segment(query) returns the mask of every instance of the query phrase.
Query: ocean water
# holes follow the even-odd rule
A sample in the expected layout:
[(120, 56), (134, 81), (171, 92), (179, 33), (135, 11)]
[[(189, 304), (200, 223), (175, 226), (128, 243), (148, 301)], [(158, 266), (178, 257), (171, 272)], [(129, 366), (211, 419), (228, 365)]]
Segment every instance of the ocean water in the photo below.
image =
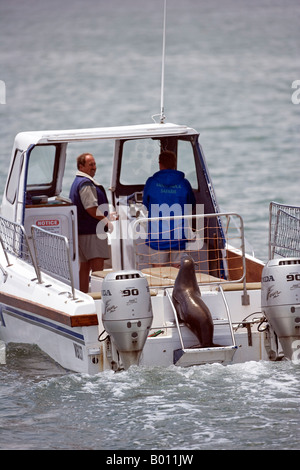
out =
[(38, 351), (31, 347), (15, 346), (9, 350), (9, 366), (1, 371), (1, 404), (0, 421), (1, 449), (96, 450), (168, 450), (262, 450), (299, 449), (299, 390), (300, 368), (294, 364), (287, 362), (275, 363), (253, 362), (225, 367), (219, 364), (187, 368), (170, 367), (166, 369), (133, 367), (123, 373), (105, 372), (93, 377), (77, 374), (65, 374), (53, 365)]
[[(255, 449), (300, 449), (299, 365), (288, 362), (274, 363), (259, 362), (228, 366), (211, 365), (186, 369), (134, 368), (119, 374), (108, 372), (93, 377), (65, 372), (34, 347), (12, 344), (8, 349), (7, 366), (0, 366), (0, 449), (180, 450)], [(292, 88), (293, 81), (300, 80), (300, 4), (298, 0), (185, 0), (168, 0), (164, 102), (167, 121), (190, 125), (199, 131), (221, 210), (240, 212), (244, 220), (247, 238), (257, 256), (266, 261), (268, 254), (268, 212), (270, 200), (299, 206), (300, 104), (294, 104), (297, 90)], [(151, 116), (160, 112), (161, 61), (163, 0), (66, 0), (62, 2), (55, 0), (0, 0), (0, 83), (5, 85), (5, 100), (0, 94), (0, 188), (4, 187), (14, 136), (20, 131), (134, 124), (152, 122)], [(99, 155), (97, 176), (108, 189), (110, 181), (110, 156)], [(72, 181), (75, 167), (67, 168), (67, 182)]]

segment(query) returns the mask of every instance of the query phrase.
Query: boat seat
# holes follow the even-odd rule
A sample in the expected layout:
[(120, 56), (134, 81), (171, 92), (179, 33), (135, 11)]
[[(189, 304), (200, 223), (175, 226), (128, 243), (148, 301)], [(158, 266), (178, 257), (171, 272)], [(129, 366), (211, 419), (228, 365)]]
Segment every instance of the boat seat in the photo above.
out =
[(95, 300), (100, 300), (102, 297), (101, 292), (88, 292), (88, 295), (94, 299)]
[[(244, 289), (244, 284), (242, 283), (233, 283), (229, 284), (222, 284), (222, 287), (223, 291), (239, 291)], [(260, 290), (261, 288), (261, 282), (248, 282), (250, 283), (246, 283), (246, 289), (249, 290)]]
[[(174, 285), (179, 269), (171, 266), (165, 266), (167, 267), (162, 267), (148, 268), (142, 269), (142, 273), (146, 276), (149, 286), (161, 287), (165, 287)], [(220, 279), (205, 273), (196, 273), (198, 283), (220, 282), (222, 280)], [(97, 271), (92, 273), (92, 277), (93, 276), (103, 279), (110, 272), (113, 270), (105, 270), (103, 271)]]
[[(163, 286), (174, 285), (177, 276), (180, 268), (178, 268), (168, 266), (166, 267), (146, 268), (141, 271), (146, 275), (150, 286)], [(196, 273), (197, 282), (200, 284), (202, 283), (217, 282), (221, 280), (206, 273)]]

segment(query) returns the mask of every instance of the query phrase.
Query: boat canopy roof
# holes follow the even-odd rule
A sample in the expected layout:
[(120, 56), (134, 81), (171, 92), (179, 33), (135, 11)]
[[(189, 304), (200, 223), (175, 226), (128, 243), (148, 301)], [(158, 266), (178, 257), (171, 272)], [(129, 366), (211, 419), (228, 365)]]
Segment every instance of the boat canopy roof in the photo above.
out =
[(18, 133), (15, 139), (15, 148), (19, 148), (24, 150), (31, 145), (68, 142), (111, 139), (115, 140), (124, 139), (129, 139), (166, 136), (175, 135), (191, 135), (198, 134), (195, 130), (184, 125), (178, 125), (170, 123), (158, 124), (152, 124), (132, 125), (128, 126), (108, 127), (93, 128), (66, 130), (32, 131)]

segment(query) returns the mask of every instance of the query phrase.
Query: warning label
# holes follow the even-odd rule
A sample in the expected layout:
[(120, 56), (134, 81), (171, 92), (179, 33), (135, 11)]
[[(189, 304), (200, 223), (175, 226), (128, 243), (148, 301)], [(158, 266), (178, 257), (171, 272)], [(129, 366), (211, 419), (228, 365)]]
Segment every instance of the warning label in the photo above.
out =
[(59, 233), (60, 231), (60, 221), (57, 219), (40, 219), (42, 220), (37, 220), (36, 223), (37, 226), (49, 231), (53, 233)]
[(36, 223), (37, 226), (42, 227), (47, 227), (58, 226), (59, 224), (59, 220), (55, 219), (50, 219), (46, 220), (38, 220)]

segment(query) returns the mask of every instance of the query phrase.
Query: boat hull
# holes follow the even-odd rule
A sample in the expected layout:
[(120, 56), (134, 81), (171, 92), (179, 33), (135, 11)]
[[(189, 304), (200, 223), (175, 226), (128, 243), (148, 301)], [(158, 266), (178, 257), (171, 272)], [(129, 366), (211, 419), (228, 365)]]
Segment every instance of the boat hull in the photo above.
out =
[(17, 259), (12, 266), (7, 267), (7, 279), (2, 282), (0, 293), (0, 339), (6, 343), (23, 343), (36, 345), (64, 368), (73, 371), (93, 374), (103, 370), (103, 363), (101, 351), (98, 340), (99, 333), (98, 318), (96, 313), (94, 300), (88, 296), (78, 292), (78, 298), (74, 300), (70, 298), (67, 286), (58, 281), (40, 284), (33, 277), (29, 266)]
[[(11, 294), (12, 282), (8, 280), (2, 287), (0, 295), (0, 339), (6, 343), (23, 343), (36, 345), (56, 362), (67, 370), (93, 375), (107, 369), (116, 370), (123, 367), (117, 366), (118, 354), (107, 336), (99, 342), (99, 334), (104, 330), (101, 320), (103, 305), (101, 297), (97, 299), (97, 295), (83, 295), (77, 304), (58, 295), (60, 305), (50, 306), (45, 295), (46, 286), (35, 285), (30, 299)], [(168, 367), (175, 364), (183, 367), (215, 362), (226, 364), (269, 359), (268, 350), (268, 339), (265, 333), (259, 332), (255, 323), (242, 325), (241, 320), (251, 312), (259, 310), (260, 300), (260, 289), (249, 290), (250, 305), (243, 306), (241, 302), (241, 292), (238, 285), (235, 290), (224, 292), (233, 318), (235, 345), (231, 345), (228, 333), (228, 327), (220, 318), (224, 316), (224, 306), (218, 289), (208, 289), (202, 293), (203, 298), (213, 312), (218, 312), (218, 317), (214, 317), (215, 329), (214, 341), (223, 343), (223, 348), (202, 351), (197, 348), (197, 339), (185, 324), (180, 325), (181, 336), (185, 346), (184, 354), (177, 352), (183, 349), (171, 306), (163, 290), (152, 293), (151, 300), (154, 316), (154, 321), (141, 355), (139, 365), (147, 367), (157, 366)], [(18, 276), (11, 271), (9, 278), (17, 280)], [(25, 290), (26, 286), (21, 287), (19, 278), (19, 290)], [(64, 307), (65, 311), (60, 310)]]
[(18, 309), (2, 304), (1, 305), (1, 338), (6, 343), (16, 343), (35, 344), (65, 369), (83, 373), (94, 374), (102, 370), (102, 356), (100, 352), (100, 348), (95, 348), (88, 346), (93, 341), (88, 341), (93, 338), (97, 342), (98, 332), (98, 327), (68, 327), (58, 322), (53, 321), (27, 311)]

